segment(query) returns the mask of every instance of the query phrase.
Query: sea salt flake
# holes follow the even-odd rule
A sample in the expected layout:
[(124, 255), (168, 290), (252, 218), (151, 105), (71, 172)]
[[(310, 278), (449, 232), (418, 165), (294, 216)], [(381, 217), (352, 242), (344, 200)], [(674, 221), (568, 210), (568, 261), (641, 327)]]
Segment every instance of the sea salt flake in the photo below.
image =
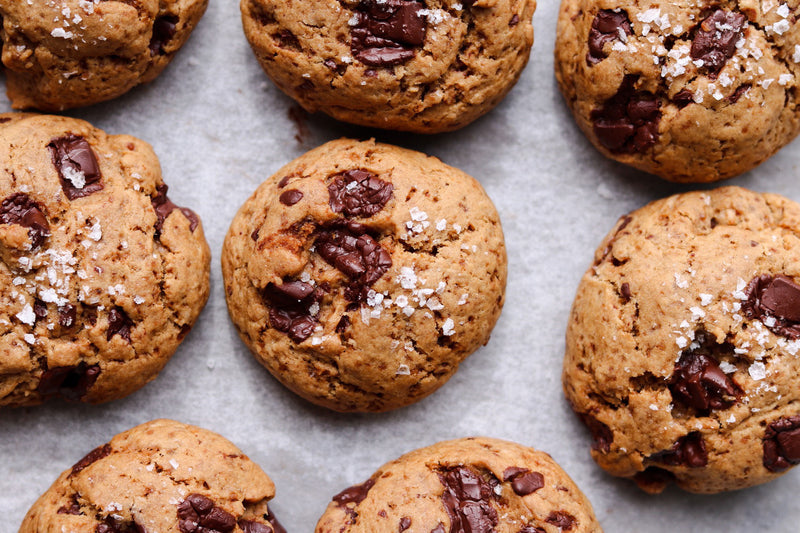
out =
[(170, 459), (169, 462), (170, 466), (174, 469), (176, 469), (179, 467), (179, 463), (173, 458), (174, 459)]
[(410, 375), (410, 368), (405, 364), (401, 364), (400, 366), (399, 364), (397, 371), (396, 370), (396, 375)]
[(36, 316), (31, 305), (27, 303), (22, 310), (15, 315), (20, 321), (28, 325), (33, 326), (36, 320)]
[(443, 335), (447, 336), (451, 336), (455, 333), (454, 326), (455, 326), (454, 322), (451, 318), (447, 318), (442, 326), (442, 331)]
[(688, 344), (688, 340), (685, 337), (681, 336), (676, 338), (676, 342), (677, 346), (681, 349), (685, 348)]
[(711, 294), (701, 293), (699, 295), (701, 305), (706, 306), (710, 304), (713, 299), (713, 297)]
[(32, 334), (27, 334), (23, 335), (23, 338), (27, 343), (32, 345), (35, 344), (35, 336)]
[(762, 362), (756, 361), (751, 364), (748, 371), (752, 379), (758, 381), (763, 379), (767, 376), (765, 364)]
[(719, 364), (720, 369), (726, 374), (730, 374), (736, 372), (737, 368), (736, 366), (726, 361), (721, 361)]

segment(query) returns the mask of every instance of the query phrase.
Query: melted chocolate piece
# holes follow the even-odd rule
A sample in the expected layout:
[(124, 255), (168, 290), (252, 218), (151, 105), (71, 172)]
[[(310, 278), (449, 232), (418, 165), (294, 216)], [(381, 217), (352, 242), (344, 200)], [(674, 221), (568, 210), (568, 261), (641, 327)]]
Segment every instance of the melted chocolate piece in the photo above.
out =
[(606, 453), (610, 451), (610, 446), (613, 441), (613, 433), (608, 426), (591, 415), (587, 413), (578, 413), (579, 417), (588, 428), (592, 436), (592, 442), (591, 449), (599, 452)]
[(340, 320), (337, 324), (335, 328), (336, 333), (341, 334), (345, 332), (350, 325), (350, 319), (348, 315), (343, 315)]
[(57, 510), (57, 514), (81, 515), (85, 515), (82, 511), (79, 503), (76, 494), (72, 495), (70, 503), (67, 505), (62, 506)]
[(690, 90), (684, 89), (673, 95), (672, 102), (677, 105), (678, 108), (681, 109), (685, 107), (694, 101), (694, 93)]
[(152, 56), (165, 54), (165, 50), (164, 46), (173, 38), (176, 33), (177, 25), (179, 18), (173, 15), (166, 15), (155, 18), (152, 36), (149, 44), (149, 48)]
[(351, 503), (358, 506), (367, 496), (369, 491), (375, 483), (375, 479), (371, 478), (361, 484), (352, 486), (344, 490), (333, 497), (332, 501), (336, 502), (340, 507), (344, 507)]
[(246, 520), (239, 520), (238, 523), (239, 527), (242, 529), (243, 533), (274, 533), (273, 528), (269, 525), (257, 522)]
[(134, 324), (127, 315), (122, 308), (117, 306), (113, 308), (109, 311), (108, 320), (107, 341), (111, 341), (114, 335), (119, 335), (130, 343), (131, 341), (130, 333)]
[[(781, 274), (774, 276), (765, 274), (755, 278), (750, 282), (745, 290), (747, 300), (741, 305), (746, 316), (751, 319), (761, 320), (768, 329), (774, 333), (792, 339), (800, 339), (800, 285), (795, 284), (792, 279)], [(768, 317), (775, 320), (766, 320)]]
[(450, 533), (492, 533), (499, 522), (498, 513), (491, 505), (491, 500), (496, 498), (493, 488), (480, 474), (465, 466), (456, 466), (443, 469), (437, 473), (440, 481), (445, 488), (442, 497), (442, 501), (451, 523)]
[(544, 478), (542, 474), (537, 472), (533, 472), (528, 469), (517, 467), (508, 467), (503, 472), (503, 481), (511, 481), (512, 488), (517, 495), (521, 496), (525, 496), (538, 490), (544, 486)]
[(708, 353), (702, 347), (694, 351), (684, 351), (676, 364), (670, 382), (669, 387), (674, 400), (701, 411), (707, 411), (711, 409), (725, 409), (733, 405), (741, 394), (741, 389), (720, 368), (718, 360)]
[(105, 518), (104, 522), (97, 525), (95, 529), (95, 533), (146, 533), (146, 529), (135, 522), (129, 522), (117, 521), (111, 516)]
[(48, 313), (47, 305), (38, 298), (34, 300), (33, 310), (37, 320), (42, 320), (46, 318)]
[(629, 283), (625, 282), (620, 285), (620, 295), (624, 302), (626, 303), (630, 301), (632, 294), (630, 288)]
[(277, 330), (287, 334), (294, 342), (299, 343), (310, 337), (318, 323), (308, 310), (311, 306), (319, 303), (322, 297), (322, 290), (302, 281), (290, 281), (281, 285), (269, 284), (263, 293), (270, 307), (269, 312), (271, 326)]
[(430, 533), (446, 533), (446, 530), (444, 524), (440, 522)]
[(800, 415), (781, 418), (768, 425), (763, 441), (763, 466), (773, 472), (780, 472), (800, 463)]
[(69, 328), (75, 325), (77, 316), (77, 312), (76, 307), (70, 304), (66, 304), (63, 306), (58, 307), (58, 322), (61, 327), (65, 328)]
[(728, 97), (728, 101), (732, 104), (734, 104), (751, 88), (751, 84), (747, 83), (741, 85)]
[(616, 11), (603, 9), (599, 11), (593, 20), (589, 35), (588, 42), (589, 50), (586, 57), (587, 64), (592, 65), (599, 63), (608, 56), (603, 49), (604, 45), (609, 42), (621, 39), (622, 35), (632, 35), (632, 29), (627, 14), (624, 10)]
[(291, 206), (296, 204), (302, 199), (304, 195), (300, 190), (296, 189), (290, 189), (283, 192), (279, 197), (279, 201), (283, 204), (287, 206)]
[(52, 139), (47, 146), (50, 151), (52, 161), (58, 172), (64, 192), (69, 200), (73, 200), (87, 196), (103, 189), (100, 171), (97, 159), (91, 147), (84, 137), (70, 134), (63, 137)]
[(544, 529), (533, 526), (525, 526), (519, 530), (518, 533), (547, 533)]
[(45, 398), (58, 395), (70, 401), (79, 401), (83, 397), (96, 381), (101, 370), (98, 365), (89, 366), (83, 361), (76, 366), (72, 367), (55, 367), (44, 371), (37, 387), (37, 392)]
[(69, 477), (72, 477), (93, 463), (109, 455), (112, 450), (111, 445), (107, 443), (96, 448), (90, 452), (80, 460), (73, 466)]
[(670, 449), (654, 454), (649, 458), (667, 465), (676, 466), (686, 466), (692, 468), (705, 467), (708, 461), (708, 457), (704, 441), (700, 432), (692, 432), (676, 441)]
[(355, 23), (351, 29), (351, 49), (354, 56), (364, 64), (377, 67), (386, 67), (404, 63), (415, 56), (414, 48), (422, 46), (425, 39), (427, 20), (420, 12), (425, 8), (423, 2), (412, 0), (361, 0), (354, 14)]
[(150, 199), (157, 216), (157, 220), (155, 226), (155, 234), (157, 238), (159, 237), (165, 220), (171, 214), (173, 210), (178, 209), (190, 221), (190, 231), (194, 232), (200, 222), (197, 216), (192, 210), (185, 208), (178, 208), (167, 196), (168, 187), (165, 183), (156, 187), (157, 192), (156, 196)]
[(274, 533), (287, 533), (286, 530), (279, 522), (272, 512), (268, 510), (266, 517), (267, 520), (272, 527)]
[(178, 526), (181, 533), (228, 533), (234, 530), (236, 526), (236, 521), (233, 515), (216, 506), (212, 500), (200, 494), (191, 494), (177, 506)]
[(0, 205), (0, 224), (15, 224), (28, 228), (28, 234), (33, 248), (39, 248), (47, 237), (51, 235), (48, 221), (45, 216), (41, 205), (36, 202), (26, 194), (22, 193), (16, 193), (4, 199)]
[(393, 191), (393, 184), (380, 179), (375, 175), (367, 171), (358, 169), (347, 171), (336, 175), (328, 186), (329, 196), (329, 205), (334, 212), (343, 214), (348, 217), (371, 217), (381, 210), (392, 197)]
[(576, 518), (572, 515), (564, 511), (554, 511), (546, 518), (546, 522), (557, 527), (562, 531), (568, 531), (572, 530), (576, 522)]
[(401, 533), (411, 527), (412, 522), (411, 518), (407, 517), (402, 517), (399, 523), (398, 529), (399, 533)]
[(624, 78), (616, 94), (604, 103), (603, 107), (592, 111), (593, 130), (600, 144), (612, 152), (617, 153), (643, 153), (656, 143), (659, 136), (658, 125), (661, 117), (660, 102), (656, 96), (649, 92), (635, 90), (634, 85), (639, 76), (627, 74)]
[(743, 29), (747, 20), (745, 15), (718, 8), (703, 20), (695, 30), (690, 51), (690, 55), (693, 60), (703, 60), (703, 68), (707, 68), (711, 77), (716, 77), (725, 64), (736, 52), (736, 44), (743, 36)]

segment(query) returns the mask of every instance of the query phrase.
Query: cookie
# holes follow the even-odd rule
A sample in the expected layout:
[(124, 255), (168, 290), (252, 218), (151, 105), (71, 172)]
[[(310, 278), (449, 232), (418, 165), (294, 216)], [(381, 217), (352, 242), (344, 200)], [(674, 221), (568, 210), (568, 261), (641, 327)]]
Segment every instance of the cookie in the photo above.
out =
[(381, 467), (363, 484), (350, 487), (335, 496), (316, 526), (315, 533), (393, 533), (407, 531), (441, 533), (493, 532), (498, 531), (514, 533), (602, 533), (590, 504), (566, 473), (546, 454), (512, 442), (482, 437), (446, 441), (413, 451)]
[(0, 37), (2, 41), (2, 61), (5, 71), (8, 97), (16, 109), (35, 108), (46, 111), (58, 111), (74, 107), (88, 105), (118, 97), (138, 85), (155, 79), (185, 42), (206, 9), (207, 0), (112, 0), (60, 0), (42, 1), (0, 0)]
[(592, 456), (602, 468), (615, 475), (634, 479), (646, 492), (660, 492), (670, 480), (690, 492), (709, 493), (742, 488), (770, 481), (800, 462), (800, 260), (800, 205), (780, 196), (727, 187), (711, 191), (687, 193), (660, 200), (621, 218), (596, 251), (595, 261), (580, 283), (568, 325), (563, 380), (567, 398), (592, 432)]
[(282, 168), (257, 189), (235, 216), (223, 245), (222, 266), (229, 313), (240, 334), (257, 359), (287, 387), (312, 402), (339, 411), (384, 411), (413, 403), (439, 388), (456, 370), (461, 361), (486, 342), (502, 308), (507, 271), (504, 241), (497, 211), (476, 180), (430, 156), (384, 144), (342, 139), (314, 149)]
[(292, 5), (280, 0), (241, 0), (243, 29), (262, 68), (281, 90), (294, 99), (309, 112), (321, 111), (339, 120), (373, 127), (427, 133), (449, 131), (465, 126), (497, 105), (517, 81), (527, 62), (533, 41), (532, 17), (536, 4), (534, 0), (480, 0), (459, 2), (448, 0), (317, 0)]
[(157, 157), (147, 143), (126, 135), (109, 135), (83, 121), (70, 118), (19, 113), (0, 115), (0, 354), (0, 405), (32, 405), (57, 396), (74, 401), (97, 403), (120, 398), (138, 389), (157, 375), (192, 326), (208, 298), (210, 254), (198, 216), (187, 208), (178, 208), (168, 197)]
[(144, 532), (217, 533), (286, 533), (267, 506), (275, 494), (274, 484), (261, 469), (228, 440), (211, 431), (169, 420), (161, 419), (142, 424), (115, 436), (109, 442), (94, 449), (72, 467), (64, 471), (48, 490), (32, 506), (23, 521), (18, 533), (37, 533), (45, 531), (74, 531), (104, 533)]
[(702, 2), (657, 0), (645, 3), (604, 0), (562, 0), (557, 29), (555, 69), (559, 87), (580, 128), (603, 155), (675, 182), (709, 182), (733, 177), (757, 166), (794, 138), (800, 128), (796, 79), (800, 69), (800, 34), (794, 13), (797, 6), (790, 2)]

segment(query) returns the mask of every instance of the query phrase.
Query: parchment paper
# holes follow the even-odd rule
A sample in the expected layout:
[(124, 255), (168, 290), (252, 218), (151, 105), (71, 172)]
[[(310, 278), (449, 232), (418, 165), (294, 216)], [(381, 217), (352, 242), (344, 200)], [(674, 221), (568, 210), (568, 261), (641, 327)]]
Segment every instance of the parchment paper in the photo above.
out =
[[(288, 114), (293, 102), (281, 94), (263, 74), (244, 37), (236, 0), (214, 0), (187, 45), (156, 81), (112, 102), (68, 112), (112, 133), (128, 133), (150, 142), (159, 155), (172, 200), (200, 213), (213, 254), (211, 298), (198, 323), (159, 378), (125, 400), (95, 407), (54, 402), (33, 408), (5, 409), (0, 413), (0, 532), (15, 532), (28, 508), (62, 471), (120, 431), (161, 416), (203, 426), (227, 437), (264, 468), (278, 486), (272, 509), (290, 533), (311, 532), (333, 494), (365, 479), (382, 464), (408, 451), (446, 439), (480, 434), (512, 440), (549, 452), (586, 492), (606, 532), (796, 532), (800, 530), (800, 469), (761, 487), (715, 496), (695, 496), (673, 488), (658, 496), (644, 495), (631, 482), (607, 476), (589, 457), (589, 435), (571, 412), (563, 396), (560, 381), (566, 321), (577, 284), (600, 240), (620, 215), (657, 198), (698, 187), (677, 186), (607, 160), (592, 148), (576, 127), (557, 90), (553, 74), (552, 56), (558, 0), (542, 0), (534, 17), (536, 43), (531, 60), (518, 85), (495, 111), (458, 132), (433, 136), (399, 134), (353, 127), (316, 115), (296, 123)], [(260, 183), (288, 161), (311, 148), (340, 136), (371, 137), (430, 153), (476, 177), (492, 197), (502, 217), (509, 253), (507, 303), (489, 345), (469, 357), (448, 384), (424, 401), (407, 408), (380, 415), (340, 415), (318, 408), (297, 398), (269, 375), (251, 356), (238, 337), (226, 312), (219, 259), (223, 237), (236, 210)], [(797, 141), (757, 169), (728, 183), (778, 193), (800, 202)], [(0, 111), (11, 110), (1, 86)]]

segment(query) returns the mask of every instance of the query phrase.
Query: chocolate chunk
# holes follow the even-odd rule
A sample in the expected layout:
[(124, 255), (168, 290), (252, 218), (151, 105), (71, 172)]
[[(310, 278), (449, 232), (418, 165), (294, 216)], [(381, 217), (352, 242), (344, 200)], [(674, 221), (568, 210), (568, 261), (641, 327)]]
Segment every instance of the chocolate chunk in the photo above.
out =
[(690, 55), (693, 60), (703, 60), (703, 68), (708, 70), (710, 76), (716, 77), (725, 64), (736, 52), (736, 44), (743, 36), (743, 31), (747, 18), (742, 14), (717, 8), (714, 12), (704, 19), (695, 30), (690, 51)]
[(263, 293), (270, 307), (269, 312), (271, 326), (277, 330), (287, 334), (294, 342), (299, 343), (305, 340), (312, 334), (318, 323), (309, 309), (314, 305), (318, 305), (322, 297), (322, 290), (302, 281), (290, 281), (281, 285), (269, 284)]
[(572, 515), (564, 511), (556, 511), (551, 513), (546, 519), (546, 522), (557, 527), (562, 531), (568, 531), (572, 530), (576, 522), (576, 518)]
[(398, 531), (401, 533), (411, 527), (412, 522), (411, 518), (407, 517), (402, 517), (399, 523)]
[(234, 530), (236, 526), (236, 521), (233, 515), (216, 506), (212, 500), (200, 494), (191, 494), (177, 506), (177, 514), (179, 521), (178, 528), (183, 533), (227, 533)]
[(599, 11), (593, 20), (589, 35), (588, 42), (589, 50), (586, 57), (587, 64), (592, 65), (599, 63), (608, 56), (603, 49), (605, 44), (609, 42), (622, 39), (623, 36), (632, 35), (632, 31), (629, 19), (627, 13), (623, 10), (616, 11), (603, 9)]
[(100, 171), (97, 159), (91, 147), (84, 137), (70, 134), (63, 137), (52, 139), (47, 146), (50, 151), (52, 161), (58, 172), (63, 189), (68, 199), (73, 200), (87, 196), (103, 189)]
[(57, 395), (71, 401), (78, 401), (83, 397), (96, 381), (101, 370), (98, 365), (89, 366), (84, 361), (73, 367), (54, 367), (43, 372), (36, 390), (42, 397), (51, 397)]
[(157, 220), (155, 226), (156, 237), (160, 236), (164, 221), (170, 215), (172, 211), (178, 208), (183, 215), (190, 221), (190, 231), (194, 232), (200, 222), (197, 216), (192, 210), (185, 208), (179, 208), (167, 197), (168, 185), (162, 184), (157, 187), (157, 195), (150, 200), (157, 216)]
[[(742, 305), (743, 313), (750, 319), (761, 320), (768, 329), (774, 333), (792, 339), (800, 339), (800, 285), (795, 284), (792, 279), (781, 274), (774, 276), (765, 274), (756, 277), (750, 282), (745, 290), (746, 300)], [(770, 318), (775, 320), (764, 320)]]
[(520, 529), (517, 533), (547, 533), (544, 529), (532, 526), (524, 526), (524, 527)]
[(413, 0), (361, 0), (353, 16), (355, 23), (351, 29), (351, 49), (354, 56), (363, 63), (370, 66), (385, 67), (404, 63), (415, 56), (414, 48), (424, 45), (427, 21), (422, 11), (425, 7), (424, 2)]
[(266, 517), (267, 520), (272, 527), (274, 533), (287, 533), (286, 530), (279, 522), (272, 512), (268, 510)]
[(109, 455), (112, 450), (111, 445), (107, 443), (96, 448), (90, 452), (80, 460), (73, 466), (69, 477), (72, 477), (93, 463)]
[(367, 496), (369, 491), (375, 483), (375, 479), (371, 478), (361, 484), (349, 487), (336, 495), (331, 499), (341, 507), (345, 507), (347, 504), (352, 503), (356, 505), (360, 504)]
[(350, 319), (348, 315), (343, 315), (337, 324), (335, 328), (336, 333), (341, 334), (345, 332), (350, 325)]
[(732, 104), (734, 104), (751, 88), (751, 84), (747, 83), (741, 85), (735, 89), (735, 91), (728, 97), (728, 101)]
[(130, 343), (131, 341), (131, 329), (134, 325), (122, 308), (117, 306), (113, 308), (109, 311), (108, 320), (107, 341), (111, 341), (112, 337), (116, 335), (119, 335)]
[(687, 435), (677, 440), (670, 449), (654, 454), (649, 458), (664, 464), (674, 466), (684, 466), (695, 468), (706, 466), (708, 461), (708, 457), (704, 441), (700, 432), (692, 432)]
[(578, 413), (579, 417), (588, 428), (592, 436), (592, 442), (591, 449), (599, 452), (606, 453), (610, 451), (610, 446), (613, 441), (613, 433), (607, 425), (601, 422), (588, 413)]
[(145, 528), (135, 522), (117, 520), (112, 516), (110, 516), (105, 518), (104, 522), (97, 525), (95, 529), (95, 533), (147, 533)]
[(515, 13), (516, 14), (513, 14), (509, 22), (509, 27), (513, 27), (517, 25), (518, 24), (520, 20), (519, 15)]
[(26, 194), (22, 193), (16, 193), (4, 199), (0, 205), (0, 224), (14, 224), (19, 225), (28, 229), (28, 234), (33, 248), (37, 248), (41, 246), (45, 239), (51, 235), (48, 221), (44, 214), (42, 206), (36, 202)]
[(624, 76), (623, 80), (616, 94), (604, 103), (603, 107), (592, 111), (593, 130), (601, 145), (615, 153), (642, 153), (655, 144), (659, 136), (658, 125), (661, 117), (660, 102), (656, 96), (649, 92), (635, 90), (634, 86), (638, 76), (629, 74)]
[(773, 472), (780, 472), (800, 463), (800, 415), (781, 418), (768, 425), (763, 441), (763, 466)]
[(620, 289), (620, 295), (624, 302), (626, 303), (630, 301), (632, 294), (630, 290), (630, 288), (629, 283), (625, 282), (621, 284)]
[(456, 466), (442, 469), (438, 472), (438, 476), (445, 489), (442, 496), (442, 501), (451, 523), (450, 533), (492, 533), (499, 522), (497, 511), (491, 506), (491, 500), (495, 499), (496, 495), (491, 485), (480, 474), (465, 466)]
[(444, 525), (441, 521), (430, 533), (446, 533), (446, 530)]
[(69, 503), (69, 504), (62, 506), (57, 510), (57, 514), (81, 515), (85, 515), (84, 514), (78, 501), (78, 494), (73, 494)]
[(677, 105), (680, 110), (685, 107), (694, 101), (694, 93), (688, 89), (684, 89), (676, 93), (672, 98), (672, 102)]
[(66, 304), (57, 308), (59, 313), (58, 320), (59, 325), (64, 328), (69, 328), (75, 325), (76, 321), (77, 313), (75, 306), (70, 304)]
[(273, 529), (270, 525), (252, 521), (246, 520), (239, 520), (238, 525), (242, 529), (243, 533), (274, 533)]
[(300, 190), (294, 189), (290, 189), (283, 192), (279, 197), (279, 201), (283, 204), (287, 206), (291, 206), (296, 204), (302, 199), (304, 195)]
[(521, 496), (525, 496), (538, 490), (544, 486), (544, 478), (542, 474), (537, 472), (533, 472), (528, 469), (517, 467), (509, 467), (503, 471), (503, 481), (511, 481), (512, 488), (517, 495)]
[(42, 301), (37, 298), (34, 301), (33, 309), (36, 320), (42, 320), (46, 318), (48, 313), (47, 305)]
[(684, 351), (675, 366), (673, 374), (670, 380), (669, 388), (674, 400), (701, 411), (706, 411), (710, 409), (726, 409), (736, 402), (742, 391), (720, 368), (718, 360), (708, 353), (702, 347), (696, 350)]
[(380, 179), (374, 174), (364, 170), (357, 169), (347, 171), (336, 175), (328, 186), (329, 196), (329, 205), (334, 212), (343, 214), (348, 217), (371, 217), (381, 210), (392, 197), (393, 191), (393, 184)]
[(160, 54), (165, 54), (165, 45), (173, 38), (176, 33), (177, 24), (179, 21), (179, 17), (172, 15), (165, 15), (156, 18), (154, 22), (152, 36), (149, 44), (149, 48), (152, 56)]
[(292, 176), (288, 175), (281, 178), (281, 179), (278, 183), (278, 188), (282, 188), (286, 186), (290, 180)]

